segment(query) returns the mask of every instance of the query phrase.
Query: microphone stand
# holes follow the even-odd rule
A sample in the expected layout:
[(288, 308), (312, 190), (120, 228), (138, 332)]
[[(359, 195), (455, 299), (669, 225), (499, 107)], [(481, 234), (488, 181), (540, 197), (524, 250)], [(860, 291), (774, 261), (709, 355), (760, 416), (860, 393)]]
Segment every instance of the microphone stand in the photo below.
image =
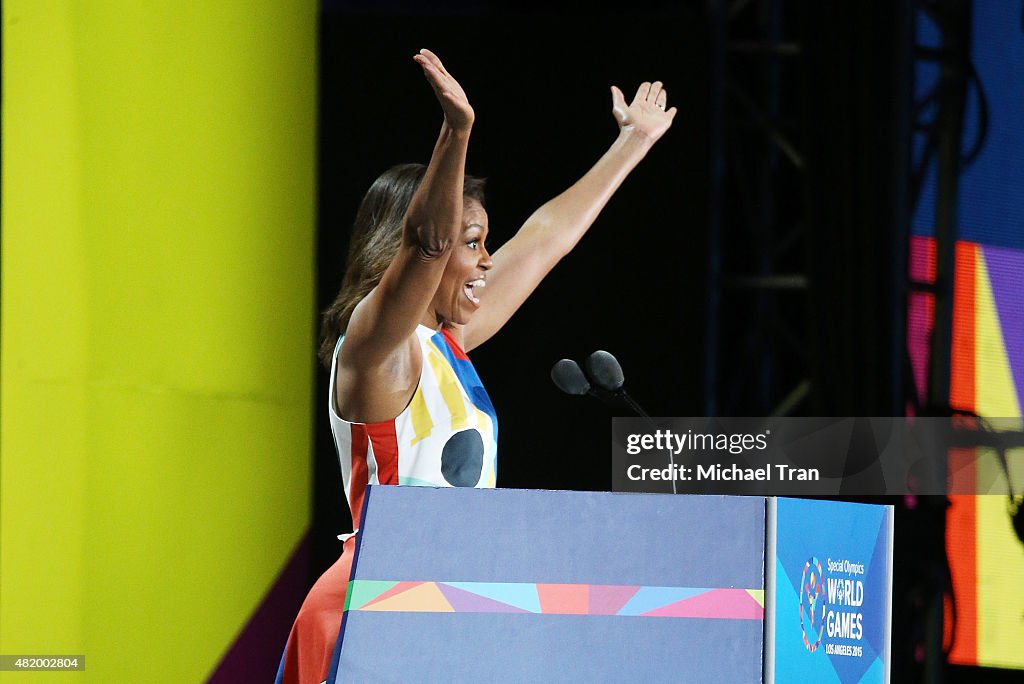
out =
[[(613, 395), (624, 400), (627, 405), (655, 431), (659, 429), (649, 414), (621, 387), (611, 391)], [(667, 450), (670, 468), (672, 489), (672, 494), (678, 494), (677, 488), (676, 469), (673, 452), (670, 443)]]

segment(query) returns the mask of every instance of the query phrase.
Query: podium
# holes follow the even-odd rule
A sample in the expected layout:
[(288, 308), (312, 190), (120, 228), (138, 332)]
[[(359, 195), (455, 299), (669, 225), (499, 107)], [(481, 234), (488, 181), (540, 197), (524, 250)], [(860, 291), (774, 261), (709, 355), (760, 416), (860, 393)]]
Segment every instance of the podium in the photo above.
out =
[(747, 497), (647, 495), (556, 491), (371, 486), (367, 491), (342, 625), (327, 682), (762, 682), (888, 682), (892, 571), (892, 509), (887, 507), (825, 501)]

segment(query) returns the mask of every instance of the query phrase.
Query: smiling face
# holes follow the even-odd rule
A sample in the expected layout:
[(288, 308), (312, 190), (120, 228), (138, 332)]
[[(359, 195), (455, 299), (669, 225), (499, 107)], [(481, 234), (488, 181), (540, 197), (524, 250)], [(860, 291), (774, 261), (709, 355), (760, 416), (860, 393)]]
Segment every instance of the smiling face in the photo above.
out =
[(439, 322), (461, 325), (465, 325), (480, 306), (481, 289), (485, 286), (487, 274), (491, 267), (491, 258), (485, 246), (488, 229), (487, 213), (480, 202), (474, 199), (466, 198), (463, 205), (462, 233), (453, 248), (443, 275), (431, 304), (430, 314)]

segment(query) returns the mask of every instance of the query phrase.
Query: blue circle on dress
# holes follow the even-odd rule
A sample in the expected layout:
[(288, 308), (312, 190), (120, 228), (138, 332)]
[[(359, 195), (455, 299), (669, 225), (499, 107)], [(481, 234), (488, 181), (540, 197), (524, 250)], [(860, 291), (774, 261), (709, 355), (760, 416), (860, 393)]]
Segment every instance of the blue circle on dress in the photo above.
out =
[(484, 451), (484, 443), (478, 430), (468, 429), (456, 433), (450, 437), (443, 447), (441, 458), (441, 473), (445, 480), (454, 487), (474, 487), (481, 477)]

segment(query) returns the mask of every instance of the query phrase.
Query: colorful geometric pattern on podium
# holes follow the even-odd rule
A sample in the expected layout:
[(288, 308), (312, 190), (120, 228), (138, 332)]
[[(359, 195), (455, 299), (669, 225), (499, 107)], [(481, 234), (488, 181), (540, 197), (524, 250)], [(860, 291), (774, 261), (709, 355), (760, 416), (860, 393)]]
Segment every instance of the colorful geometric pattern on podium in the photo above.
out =
[(464, 582), (352, 580), (347, 595), (346, 610), (409, 612), (510, 613), (556, 615), (606, 615), (648, 617), (735, 619), (740, 620), (762, 620), (764, 616), (764, 593), (763, 589), (666, 587), (623, 585)]

